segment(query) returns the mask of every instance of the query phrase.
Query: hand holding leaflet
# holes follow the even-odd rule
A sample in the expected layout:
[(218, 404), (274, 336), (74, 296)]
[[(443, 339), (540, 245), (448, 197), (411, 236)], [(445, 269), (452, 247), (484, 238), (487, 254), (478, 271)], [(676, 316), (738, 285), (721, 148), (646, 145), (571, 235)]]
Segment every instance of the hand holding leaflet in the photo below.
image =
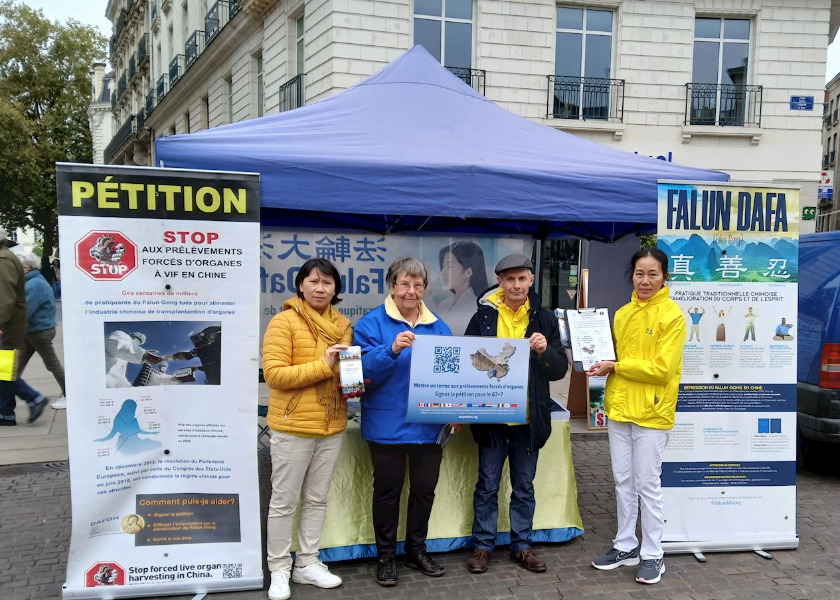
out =
[(596, 308), (594, 309), (566, 310), (566, 315), (569, 331), (574, 371), (589, 371), (593, 365), (603, 361), (615, 361), (616, 357), (610, 325), (608, 310), (604, 308)]

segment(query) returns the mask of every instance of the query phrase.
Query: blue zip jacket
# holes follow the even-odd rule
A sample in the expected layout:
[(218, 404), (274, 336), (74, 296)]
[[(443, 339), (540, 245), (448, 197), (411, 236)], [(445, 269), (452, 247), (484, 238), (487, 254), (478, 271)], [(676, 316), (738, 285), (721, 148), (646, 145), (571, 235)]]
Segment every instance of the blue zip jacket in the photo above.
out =
[(56, 311), (54, 291), (39, 270), (32, 270), (25, 274), (25, 292), (27, 309), (28, 333), (33, 333), (55, 328), (56, 324), (55, 316)]
[[(441, 424), (406, 423), (410, 370), (411, 348), (406, 348), (396, 355), (392, 349), (392, 344), (398, 333), (412, 329), (409, 324), (389, 316), (383, 303), (360, 319), (354, 329), (354, 344), (361, 346), (364, 378), (370, 380), (361, 401), (361, 431), (363, 439), (380, 444), (434, 444), (441, 429)], [(415, 335), (452, 335), (449, 327), (423, 305), (423, 316), (413, 329)]]

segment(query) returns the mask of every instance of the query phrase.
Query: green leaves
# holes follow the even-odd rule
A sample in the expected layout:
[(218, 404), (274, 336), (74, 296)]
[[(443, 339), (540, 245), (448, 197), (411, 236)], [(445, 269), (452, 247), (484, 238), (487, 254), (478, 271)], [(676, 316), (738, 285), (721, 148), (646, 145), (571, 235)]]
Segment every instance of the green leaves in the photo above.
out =
[(11, 228), (30, 227), (43, 233), (44, 252), (51, 255), (57, 239), (55, 162), (92, 162), (92, 148), (87, 109), (92, 99), (89, 73), (94, 62), (105, 60), (106, 40), (92, 27), (73, 20), (63, 23), (49, 21), (41, 11), (6, 0), (0, 0), (0, 191), (0, 213), (3, 225)]

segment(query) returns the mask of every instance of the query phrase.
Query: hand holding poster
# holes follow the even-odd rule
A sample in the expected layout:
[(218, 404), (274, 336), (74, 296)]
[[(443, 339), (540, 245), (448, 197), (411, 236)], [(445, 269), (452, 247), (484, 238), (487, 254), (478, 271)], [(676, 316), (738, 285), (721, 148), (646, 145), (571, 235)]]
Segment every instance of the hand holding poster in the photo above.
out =
[(529, 340), (479, 337), (439, 336), (417, 336), (412, 345), (411, 366), (407, 418), (408, 422), (443, 423), (526, 423), (527, 394), (530, 352)]
[(616, 359), (608, 312), (606, 308), (593, 309), (566, 310), (566, 318), (568, 323), (574, 370), (579, 371), (588, 371), (591, 366), (599, 361)]

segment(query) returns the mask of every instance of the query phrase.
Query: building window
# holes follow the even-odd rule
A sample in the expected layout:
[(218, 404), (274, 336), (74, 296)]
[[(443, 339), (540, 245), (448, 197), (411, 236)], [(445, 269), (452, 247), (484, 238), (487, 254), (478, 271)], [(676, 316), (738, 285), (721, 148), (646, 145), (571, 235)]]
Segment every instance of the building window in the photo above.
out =
[(472, 68), (473, 27), (472, 23), (473, 13), (472, 0), (414, 0), (414, 43), (422, 45), (443, 65), (449, 67)]
[(200, 129), (209, 129), (209, 96), (204, 96), (201, 102), (200, 125)]
[(549, 78), (549, 112), (554, 118), (608, 120), (623, 121), (623, 100), (624, 94), (623, 81), (611, 79), (614, 15), (612, 11), (559, 6), (556, 11), (555, 54), (555, 75)]
[(760, 126), (761, 86), (748, 86), (751, 25), (750, 19), (699, 17), (695, 19), (695, 32), (692, 81), (689, 85), (691, 102), (689, 119), (691, 124), (730, 126)]
[(304, 16), (302, 15), (295, 20), (296, 37), (295, 39), (296, 61), (296, 75), (305, 74), (304, 43), (304, 35), (305, 31), (304, 24)]
[(263, 70), (263, 59), (261, 55), (256, 57), (256, 83), (257, 105), (257, 117), (263, 116), (264, 87), (263, 78), (264, 77)]
[(227, 99), (227, 111), (228, 123), (233, 123), (233, 86), (232, 75), (224, 79), (226, 91)]

